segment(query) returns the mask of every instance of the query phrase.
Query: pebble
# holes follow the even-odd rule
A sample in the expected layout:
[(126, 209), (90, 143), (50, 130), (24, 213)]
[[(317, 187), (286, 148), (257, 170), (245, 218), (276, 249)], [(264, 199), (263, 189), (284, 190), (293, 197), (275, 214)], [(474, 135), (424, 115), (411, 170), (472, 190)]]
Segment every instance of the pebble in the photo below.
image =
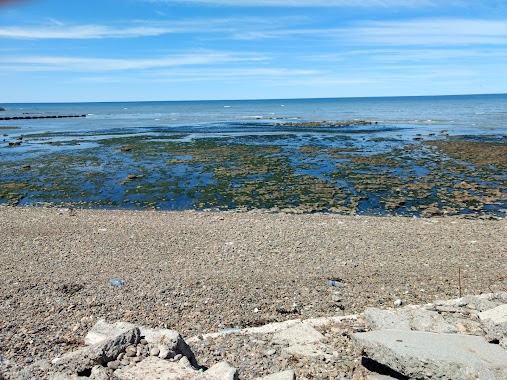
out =
[[(122, 320), (178, 330), (184, 338), (232, 327), (243, 328), (288, 320), (336, 315), (332, 294), (336, 288), (328, 288), (326, 279), (339, 275), (348, 286), (340, 289), (340, 298), (346, 314), (360, 313), (368, 306), (378, 306), (381, 298), (386, 307), (407, 290), (402, 303), (423, 304), (456, 293), (455, 277), (450, 264), (454, 262), (472, 262), (466, 276), (475, 280), (465, 284), (467, 293), (489, 292), (488, 286), (499, 289), (497, 278), (505, 274), (504, 257), (491, 253), (502, 252), (507, 244), (507, 235), (503, 233), (505, 221), (476, 221), (454, 218), (442, 218), (437, 225), (423, 218), (370, 218), (320, 214), (294, 215), (284, 214), (188, 212), (163, 213), (118, 211), (114, 212), (77, 209), (72, 220), (55, 209), (0, 209), (0, 224), (5, 230), (19, 233), (6, 235), (0, 257), (0, 276), (4, 285), (0, 293), (4, 306), (0, 320), (6, 328), (0, 335), (0, 345), (6, 349), (1, 354), (22, 366), (26, 357), (52, 359), (77, 348), (84, 332), (88, 331), (97, 319)], [(249, 340), (234, 336), (231, 341), (203, 339), (191, 345), (198, 359), (205, 358), (207, 368), (233, 353), (236, 357), (235, 367), (257, 368), (259, 375), (269, 375), (272, 364), (281, 370), (290, 368), (293, 358), (282, 358), (282, 345), (265, 345), (259, 353)], [(337, 324), (328, 338), (337, 354), (336, 372), (352, 376), (340, 363), (356, 358), (346, 335), (354, 331), (353, 325)], [(26, 263), (32, 255), (38, 256), (38, 265), (27, 267), (22, 280), (12, 264), (16, 259)], [(128, 275), (130, 289), (105, 286), (107, 279)], [(473, 252), (457, 249), (472, 236), (479, 241), (489, 241), (485, 248), (476, 243)], [(74, 294), (65, 294), (60, 288), (79, 284), (85, 287)], [(171, 249), (171, 282), (167, 277), (167, 249)], [(397, 248), (411, 243), (418, 241), (409, 254)], [(49, 272), (53, 280), (41, 285), (37, 280)], [(432, 252), (437, 252), (443, 265), (435, 266)], [(337, 252), (341, 254), (336, 265), (328, 265)], [(70, 329), (80, 320), (83, 326), (74, 333)], [(20, 334), (21, 326), (38, 334)], [(219, 242), (236, 241), (234, 246), (224, 246)], [(99, 227), (107, 227), (107, 233), (95, 233)], [(276, 356), (264, 356), (271, 349), (276, 349)], [(324, 364), (311, 361), (310, 365), (321, 368)], [(124, 320), (125, 308), (133, 314)], [(225, 219), (219, 222), (212, 222), (217, 215)], [(423, 280), (426, 293), (419, 292)], [(325, 364), (328, 375), (332, 373), (330, 365)], [(46, 247), (58, 246), (56, 253)], [(259, 261), (264, 264), (262, 271), (258, 270)], [(145, 262), (138, 262), (140, 256), (147, 258)], [(389, 243), (380, 237), (390, 236)], [(340, 220), (346, 223), (334, 228)], [(90, 268), (101, 268), (96, 274)], [(356, 257), (369, 258), (359, 262)], [(244, 345), (254, 347), (249, 352)], [(20, 248), (11, 253), (12, 246)], [(256, 306), (260, 312), (251, 313)], [(229, 344), (237, 346), (232, 352)], [(69, 305), (78, 305), (69, 311)]]
[(160, 349), (157, 347), (153, 347), (150, 351), (150, 356), (158, 356), (160, 353)]

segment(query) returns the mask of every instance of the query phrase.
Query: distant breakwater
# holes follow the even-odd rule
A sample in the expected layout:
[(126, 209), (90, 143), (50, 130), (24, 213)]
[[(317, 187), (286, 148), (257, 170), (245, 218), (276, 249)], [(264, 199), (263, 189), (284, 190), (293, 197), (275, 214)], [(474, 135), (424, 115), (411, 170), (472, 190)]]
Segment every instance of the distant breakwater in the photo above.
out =
[(0, 120), (17, 120), (38, 119), (48, 119), (67, 118), (79, 118), (86, 117), (86, 115), (49, 115), (51, 116), (46, 115), (44, 116), (20, 116), (4, 117), (0, 117)]

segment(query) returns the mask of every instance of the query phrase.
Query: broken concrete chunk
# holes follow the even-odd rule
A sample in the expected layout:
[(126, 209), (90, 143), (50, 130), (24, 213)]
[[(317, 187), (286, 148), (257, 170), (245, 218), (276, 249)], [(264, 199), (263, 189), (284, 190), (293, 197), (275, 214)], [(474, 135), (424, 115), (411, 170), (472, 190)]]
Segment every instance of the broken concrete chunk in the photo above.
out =
[(484, 331), (488, 340), (497, 340), (505, 347), (506, 342), (507, 338), (507, 304), (503, 304), (492, 309), (479, 313), (479, 317)]
[(287, 344), (291, 345), (302, 344), (311, 344), (319, 342), (323, 340), (324, 336), (314, 328), (306, 324), (301, 323), (294, 325), (285, 330), (280, 331), (275, 333), (273, 338), (276, 343)]
[(117, 336), (113, 339), (109, 340), (104, 340), (91, 346), (84, 347), (76, 351), (65, 354), (61, 358), (57, 360), (55, 364), (57, 371), (69, 374), (78, 374), (84, 371), (89, 370), (98, 365), (105, 365), (110, 361), (115, 359), (120, 353), (125, 351), (126, 347), (132, 344), (137, 344), (140, 339), (140, 332), (138, 328), (134, 328)]
[(110, 340), (121, 334), (126, 332), (137, 327), (133, 324), (124, 322), (109, 323), (104, 320), (98, 320), (92, 328), (85, 337), (84, 341), (86, 345), (92, 345), (100, 342), (106, 340)]
[(293, 370), (288, 370), (286, 371), (280, 372), (257, 378), (254, 380), (295, 380), (295, 374)]
[(482, 380), (496, 380), (507, 379), (507, 351), (497, 345), (489, 344), (483, 337), (454, 334), (440, 334), (425, 332), (394, 330), (383, 330), (364, 333), (357, 333), (352, 336), (354, 344), (362, 348), (368, 357), (393, 369), (407, 376), (417, 378), (437, 378), (442, 380), (465, 379), (476, 377)]
[(195, 358), (194, 354), (188, 345), (182, 337), (177, 331), (166, 329), (159, 329), (159, 330), (143, 327), (141, 327), (141, 333), (149, 343), (157, 345), (160, 351), (159, 356), (161, 358), (165, 358), (180, 354), (186, 357), (194, 367), (198, 367), (197, 361)]
[(193, 379), (199, 372), (193, 369), (181, 365), (177, 362), (171, 362), (155, 357), (149, 357), (136, 365), (136, 366), (128, 368), (129, 367), (115, 371), (115, 376), (120, 380), (165, 380), (188, 379)]
[(367, 308), (364, 312), (364, 316), (366, 321), (366, 325), (373, 330), (391, 329), (406, 330), (411, 330), (410, 325), (410, 321), (407, 315), (403, 314), (400, 310), (394, 311), (384, 310), (376, 308)]
[(437, 312), (431, 311), (424, 309), (399, 309), (395, 311), (385, 310), (374, 308), (367, 308), (364, 313), (366, 321), (372, 330), (392, 329), (403, 330), (412, 330), (442, 333), (456, 333), (457, 329), (456, 324), (460, 321), (456, 318), (449, 317), (445, 318)]
[(92, 368), (90, 377), (88, 378), (91, 380), (110, 380), (112, 375), (113, 371), (105, 367), (101, 366), (96, 366)]
[(441, 301), (435, 304), (435, 306), (447, 306), (457, 308), (468, 308), (473, 305), (474, 309), (480, 312), (486, 311), (502, 304), (507, 304), (507, 292), (499, 292), (497, 293), (492, 293), (477, 295), (479, 296), (473, 295), (465, 296), (461, 298), (450, 300), (445, 301)]
[(206, 380), (237, 380), (237, 372), (236, 368), (232, 367), (226, 362), (221, 362), (214, 365), (206, 371), (204, 373), (203, 378)]
[(115, 360), (120, 353), (124, 352), (129, 345), (134, 345), (139, 343), (141, 335), (139, 328), (136, 327), (124, 333), (117, 336), (112, 340), (100, 342), (94, 345), (90, 346), (90, 350), (97, 352), (100, 356), (100, 360), (98, 364), (105, 365), (110, 361)]
[(97, 352), (90, 349), (90, 347), (84, 347), (74, 351), (65, 354), (55, 362), (55, 367), (58, 372), (64, 373), (69, 375), (73, 374), (77, 374), (92, 368), (100, 363), (100, 352)]
[[(197, 362), (193, 353), (188, 345), (177, 331), (166, 329), (154, 329), (143, 326), (139, 326), (140, 333), (150, 344), (154, 345), (158, 348), (159, 352), (158, 356), (162, 359), (171, 358), (178, 354), (181, 354), (189, 359), (193, 366), (197, 366)], [(123, 322), (109, 323), (103, 320), (99, 320), (85, 337), (85, 344), (95, 344), (103, 341), (107, 339), (111, 339), (134, 328), (135, 325)]]

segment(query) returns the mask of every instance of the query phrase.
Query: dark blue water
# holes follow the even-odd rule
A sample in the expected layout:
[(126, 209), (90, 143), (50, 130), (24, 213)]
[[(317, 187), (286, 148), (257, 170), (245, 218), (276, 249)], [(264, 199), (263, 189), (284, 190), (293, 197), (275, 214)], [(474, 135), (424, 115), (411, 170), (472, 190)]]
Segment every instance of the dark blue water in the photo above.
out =
[[(262, 133), (295, 132), (290, 128), (284, 128), (275, 124), (296, 121), (370, 120), (381, 125), (386, 129), (424, 133), (437, 133), (444, 129), (450, 134), (460, 135), (507, 134), (507, 94), (499, 95), (478, 95), (456, 96), (367, 98), (312, 99), (223, 101), (94, 103), (9, 104), (4, 104), (5, 111), (2, 116), (73, 115), (87, 114), (85, 118), (0, 121), (0, 126), (18, 127), (15, 133), (25, 135), (45, 133), (58, 133), (76, 136), (92, 136), (166, 133), (170, 132), (191, 134), (199, 137), (245, 133)], [(361, 133), (361, 128), (351, 128), (349, 132)]]

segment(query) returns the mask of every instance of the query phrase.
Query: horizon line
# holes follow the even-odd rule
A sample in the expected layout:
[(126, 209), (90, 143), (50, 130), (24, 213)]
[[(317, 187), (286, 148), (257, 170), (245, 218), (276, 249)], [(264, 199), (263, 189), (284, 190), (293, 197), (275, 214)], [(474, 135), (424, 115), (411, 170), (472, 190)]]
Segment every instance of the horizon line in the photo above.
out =
[(253, 98), (231, 99), (200, 99), (166, 100), (123, 100), (101, 101), (65, 101), (43, 102), (0, 102), (0, 105), (17, 104), (87, 104), (110, 103), (132, 103), (179, 102), (232, 102), (255, 101), (274, 101), (315, 100), (349, 99), (378, 99), (401, 98), (413, 98), (436, 97), (474, 96), (484, 96), (507, 95), (507, 92), (502, 92), (500, 93), (479, 93), (457, 94), (445, 94), (423, 95), (402, 95), (380, 96), (361, 96), (339, 97), (332, 97), (290, 98)]

